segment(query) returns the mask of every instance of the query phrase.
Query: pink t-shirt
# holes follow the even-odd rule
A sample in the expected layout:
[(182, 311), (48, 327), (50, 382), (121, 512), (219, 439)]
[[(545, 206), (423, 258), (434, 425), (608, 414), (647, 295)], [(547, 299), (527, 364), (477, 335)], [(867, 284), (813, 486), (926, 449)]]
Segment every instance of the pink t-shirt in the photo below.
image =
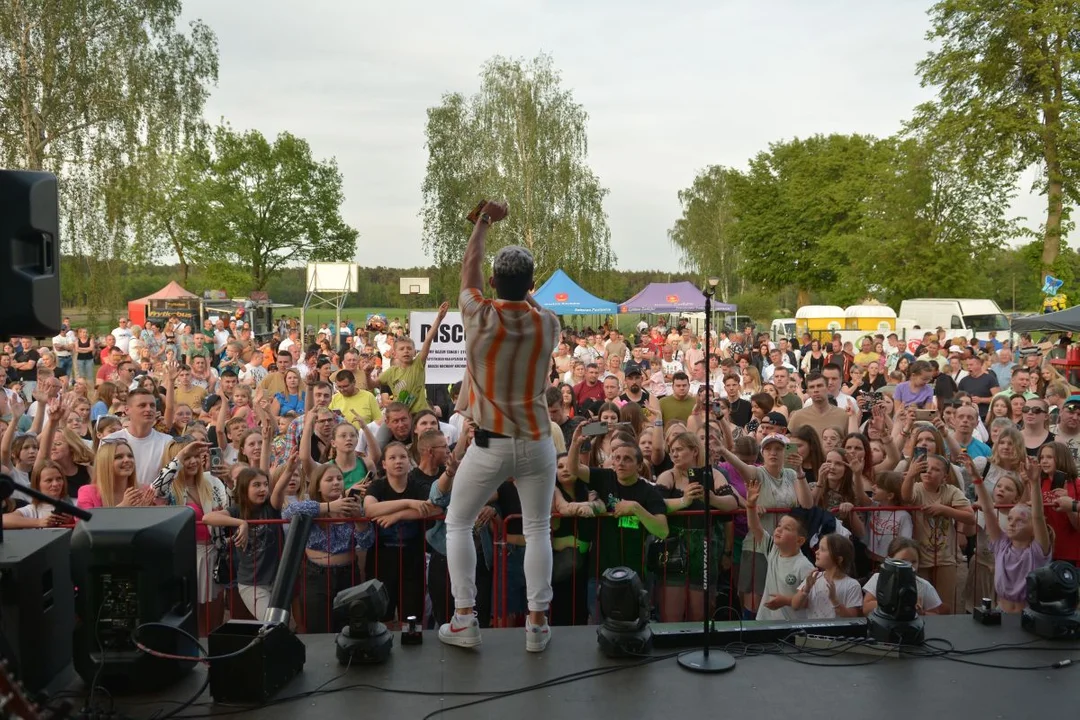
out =
[(104, 507), (103, 500), (97, 487), (91, 484), (82, 486), (78, 490), (76, 503), (78, 507), (85, 509)]

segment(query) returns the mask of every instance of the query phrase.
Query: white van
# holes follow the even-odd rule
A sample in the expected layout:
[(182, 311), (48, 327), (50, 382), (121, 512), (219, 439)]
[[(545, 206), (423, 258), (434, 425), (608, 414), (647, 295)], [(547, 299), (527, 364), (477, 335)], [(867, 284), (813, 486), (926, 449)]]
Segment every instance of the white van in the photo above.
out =
[(770, 330), (771, 339), (775, 342), (781, 337), (790, 339), (796, 336), (796, 318), (792, 317), (790, 318), (778, 318), (772, 320)]
[(1010, 323), (995, 301), (986, 299), (922, 298), (901, 301), (898, 324), (911, 337), (920, 333), (911, 331), (916, 325), (923, 331), (933, 331), (940, 326), (950, 332), (950, 336), (963, 335), (969, 338), (974, 334), (979, 340), (988, 340), (990, 331), (996, 331), (999, 335), (998, 339), (1003, 340), (1009, 337)]

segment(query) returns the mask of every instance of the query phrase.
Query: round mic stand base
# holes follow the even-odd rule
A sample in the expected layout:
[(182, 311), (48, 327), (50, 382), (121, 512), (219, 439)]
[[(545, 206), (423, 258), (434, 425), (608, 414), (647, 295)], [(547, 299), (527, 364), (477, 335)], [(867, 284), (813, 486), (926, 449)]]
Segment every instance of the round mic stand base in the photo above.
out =
[(707, 652), (701, 648), (680, 654), (677, 659), (680, 666), (689, 671), (703, 673), (719, 673), (731, 671), (735, 666), (735, 658), (726, 652), (711, 650)]

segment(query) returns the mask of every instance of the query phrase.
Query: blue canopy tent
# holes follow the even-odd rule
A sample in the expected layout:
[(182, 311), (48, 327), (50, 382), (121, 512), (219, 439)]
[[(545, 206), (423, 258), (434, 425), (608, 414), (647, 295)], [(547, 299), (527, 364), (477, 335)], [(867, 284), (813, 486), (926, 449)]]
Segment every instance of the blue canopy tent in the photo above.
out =
[(533, 297), (540, 305), (560, 315), (613, 315), (619, 312), (617, 304), (597, 298), (580, 287), (560, 268), (534, 293)]

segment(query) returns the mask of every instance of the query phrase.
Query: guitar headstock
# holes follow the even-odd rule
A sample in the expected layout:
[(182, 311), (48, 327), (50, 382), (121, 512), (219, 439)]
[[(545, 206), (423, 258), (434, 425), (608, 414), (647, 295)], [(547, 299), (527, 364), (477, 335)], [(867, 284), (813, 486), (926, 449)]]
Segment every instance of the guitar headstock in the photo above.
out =
[(20, 683), (11, 672), (7, 660), (0, 660), (0, 720), (41, 720), (42, 718), (38, 708), (26, 695)]

